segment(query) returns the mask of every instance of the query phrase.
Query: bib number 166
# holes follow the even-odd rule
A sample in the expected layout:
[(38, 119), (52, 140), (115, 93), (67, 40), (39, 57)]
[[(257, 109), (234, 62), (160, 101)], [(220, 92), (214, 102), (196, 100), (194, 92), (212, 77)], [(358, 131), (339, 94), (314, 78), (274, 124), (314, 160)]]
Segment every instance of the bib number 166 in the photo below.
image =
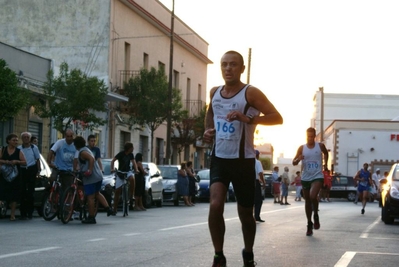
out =
[(219, 132), (221, 131), (225, 133), (233, 133), (235, 132), (235, 128), (233, 124), (231, 123), (224, 122), (222, 125), (221, 122), (217, 122), (217, 131)]

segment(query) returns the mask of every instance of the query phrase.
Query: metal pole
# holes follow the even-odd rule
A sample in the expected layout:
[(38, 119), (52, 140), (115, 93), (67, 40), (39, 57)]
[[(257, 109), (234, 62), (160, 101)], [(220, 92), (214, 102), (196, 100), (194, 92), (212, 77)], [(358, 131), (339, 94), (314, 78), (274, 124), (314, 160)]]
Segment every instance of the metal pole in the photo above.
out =
[(250, 82), (250, 77), (251, 61), (251, 53), (252, 49), (250, 48), (249, 47), (248, 62), (247, 77), (247, 84), (251, 83)]
[(169, 75), (168, 96), (168, 102), (169, 108), (168, 106), (167, 127), (167, 131), (166, 150), (166, 164), (171, 164), (171, 130), (172, 100), (172, 96), (173, 74), (173, 54), (174, 32), (174, 5), (175, 1), (173, 0), (172, 3), (171, 23), (170, 42), (170, 54), (169, 71)]
[(321, 92), (321, 97), (320, 106), (321, 104), (320, 113), (320, 142), (323, 142), (324, 140), (324, 89), (323, 87), (319, 87), (319, 91)]

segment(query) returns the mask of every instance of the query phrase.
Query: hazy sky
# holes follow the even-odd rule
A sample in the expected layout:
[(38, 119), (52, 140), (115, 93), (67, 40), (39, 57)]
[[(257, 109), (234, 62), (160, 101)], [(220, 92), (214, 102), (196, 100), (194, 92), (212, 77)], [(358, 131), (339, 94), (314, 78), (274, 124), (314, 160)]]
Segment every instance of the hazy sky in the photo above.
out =
[[(262, 139), (274, 147), (276, 156), (283, 152), (285, 157), (293, 157), (299, 145), (305, 143), (305, 129), (310, 126), (310, 120), (313, 108), (313, 96), (321, 85), (327, 93), (397, 94), (399, 86), (399, 15), (399, 1), (337, 0), (333, 1), (315, 0), (200, 0), (175, 0), (175, 15), (183, 21), (209, 43), (208, 57), (215, 63), (208, 67), (208, 90), (213, 86), (223, 84), (219, 67), (220, 58), (225, 51), (234, 50), (242, 53), (247, 65), (248, 51), (252, 47), (251, 79), (249, 83), (261, 89), (281, 113), (284, 119), (283, 126), (261, 127)], [(171, 9), (172, 0), (160, 0), (164, 5)], [(245, 72), (241, 81), (246, 82), (247, 76)]]

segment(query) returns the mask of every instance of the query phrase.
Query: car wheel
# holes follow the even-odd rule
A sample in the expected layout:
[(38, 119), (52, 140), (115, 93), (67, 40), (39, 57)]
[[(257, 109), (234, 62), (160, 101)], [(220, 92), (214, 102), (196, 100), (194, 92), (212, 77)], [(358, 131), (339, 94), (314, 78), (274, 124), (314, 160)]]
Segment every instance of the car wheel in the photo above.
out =
[(385, 213), (385, 209), (382, 205), (381, 207), (381, 221), (384, 221), (385, 217), (384, 219)]
[(4, 218), (6, 216), (7, 210), (8, 205), (7, 202), (3, 201), (0, 204), (0, 218)]
[(143, 204), (144, 204), (146, 209), (147, 209), (151, 208), (153, 201), (152, 195), (151, 191), (148, 191), (145, 195), (145, 200), (144, 198)]
[(179, 206), (179, 200), (177, 197), (173, 202), (174, 206)]
[(157, 208), (158, 207), (162, 207), (163, 205), (163, 199), (160, 200), (159, 199), (156, 203)]
[[(387, 206), (382, 207), (382, 220), (383, 220), (385, 224), (393, 224), (394, 222), (394, 218), (390, 216), (389, 206), (385, 205)], [(388, 204), (387, 202), (386, 204)]]
[(356, 192), (352, 192), (354, 191), (350, 192), (349, 192), (347, 196), (348, 201), (353, 202), (355, 201), (356, 196)]

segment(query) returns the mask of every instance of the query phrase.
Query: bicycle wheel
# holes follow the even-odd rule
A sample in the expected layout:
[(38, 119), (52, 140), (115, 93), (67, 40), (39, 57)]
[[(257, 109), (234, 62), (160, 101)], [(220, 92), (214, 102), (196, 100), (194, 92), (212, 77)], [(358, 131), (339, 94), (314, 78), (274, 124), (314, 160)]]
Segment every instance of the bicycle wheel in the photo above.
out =
[(125, 183), (122, 187), (122, 192), (123, 208), (123, 217), (128, 216), (129, 206), (128, 192), (128, 188), (126, 184)]
[(61, 220), (64, 224), (68, 223), (72, 216), (74, 210), (75, 190), (73, 187), (69, 187), (63, 194), (61, 209), (60, 213), (61, 215)]
[(46, 221), (50, 221), (54, 219), (56, 216), (58, 212), (59, 205), (60, 191), (59, 187), (55, 187), (57, 188), (52, 192), (51, 192), (46, 196), (45, 200), (42, 205), (42, 211), (43, 217)]

